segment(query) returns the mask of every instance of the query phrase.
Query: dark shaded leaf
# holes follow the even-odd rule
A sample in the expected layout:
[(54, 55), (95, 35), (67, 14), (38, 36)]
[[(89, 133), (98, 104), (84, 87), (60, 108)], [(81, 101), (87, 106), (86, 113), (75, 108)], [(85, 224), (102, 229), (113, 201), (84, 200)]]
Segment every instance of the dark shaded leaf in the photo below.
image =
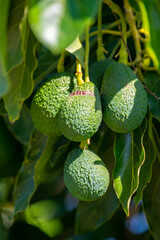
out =
[[(0, 117), (0, 178), (2, 178), (16, 175), (21, 165), (21, 163), (23, 158), (21, 145), (18, 143), (11, 133), (7, 128), (5, 123), (2, 117)], [(22, 156), (22, 160), (21, 158)]]
[(5, 119), (5, 120), (9, 130), (10, 130), (16, 139), (20, 142), (25, 145), (29, 142), (32, 129), (33, 129), (33, 125), (31, 117), (30, 110), (24, 105), (21, 111), (20, 117), (16, 122), (12, 124), (9, 121), (7, 116)]
[(20, 34), (22, 34), (22, 40), (21, 44), (22, 50), (22, 59), (19, 64), (13, 66), (10, 70), (8, 74), (9, 77), (12, 84), (11, 85), (10, 89), (7, 94), (4, 98), (5, 108), (7, 109), (10, 121), (13, 122), (19, 118), (19, 114), (23, 104), (23, 101), (29, 97), (33, 90), (33, 72), (36, 66), (36, 58), (35, 56), (36, 42), (28, 26), (27, 21), (27, 7), (24, 12), (24, 15), (21, 21), (20, 26)]
[(145, 151), (143, 145), (143, 140), (144, 134), (146, 130), (146, 121), (144, 121), (139, 128), (132, 132), (124, 134), (118, 134), (117, 133), (115, 142), (114, 151), (116, 162), (115, 167), (113, 172), (114, 186), (117, 195), (120, 201), (127, 216), (129, 215), (129, 207), (132, 195), (137, 189), (139, 182), (139, 175), (140, 169), (145, 159)]
[[(145, 76), (144, 81), (147, 87), (151, 92), (152, 90), (152, 93), (156, 94), (157, 97), (160, 97), (160, 75), (158, 73), (154, 72), (147, 72), (147, 74)], [(148, 97), (149, 107), (151, 112), (153, 116), (153, 117), (158, 118), (156, 119), (160, 120), (160, 110), (159, 112), (160, 106), (160, 99), (158, 99), (152, 95), (148, 92)]]
[(77, 234), (81, 234), (87, 232), (92, 231), (98, 228), (105, 222), (109, 220), (113, 215), (119, 206), (118, 200), (116, 196), (113, 188), (111, 183), (106, 193), (103, 197), (96, 201), (92, 202), (79, 202), (76, 215), (76, 232)]
[(34, 84), (36, 85), (38, 84), (45, 79), (46, 76), (49, 77), (51, 76), (49, 74), (54, 70), (56, 70), (59, 57), (52, 54), (48, 49), (44, 48), (43, 48), (38, 57), (38, 64), (36, 69), (34, 73)]
[(52, 1), (48, 0), (44, 1), (40, 0), (38, 1), (30, 0), (30, 4), (31, 6), (29, 12), (29, 19), (31, 27), (34, 33), (38, 40), (54, 53), (59, 53), (63, 50), (74, 41), (77, 36), (84, 30), (86, 23), (97, 13), (98, 5), (100, 0), (95, 1), (91, 2), (90, 0), (77, 0), (76, 2), (72, 0), (63, 1), (53, 0)]
[(7, 112), (4, 106), (4, 102), (3, 99), (0, 99), (0, 115), (3, 116), (7, 116)]
[(11, 1), (10, 11), (9, 13), (8, 20), (7, 45), (7, 63), (6, 61), (7, 67), (7, 73), (12, 67), (13, 66), (19, 64), (22, 60), (23, 57), (21, 49), (21, 42), (22, 44), (20, 33), (19, 25), (21, 22), (24, 15), (24, 11), (26, 3), (25, 1), (15, 0), (16, 1)]
[(6, 228), (4, 227), (1, 215), (0, 213), (0, 239), (7, 240), (8, 240), (8, 232)]
[(1, 21), (0, 28), (0, 96), (1, 98), (4, 94), (5, 95), (9, 88), (9, 81), (7, 77), (6, 70), (5, 57), (6, 59), (6, 44), (7, 38), (6, 36), (7, 28), (8, 12), (9, 8), (10, 0), (6, 0), (5, 2), (1, 0), (0, 3), (0, 23)]
[(154, 139), (153, 141), (152, 119), (152, 116), (150, 116), (148, 129), (147, 130), (144, 135), (143, 146), (144, 144), (145, 154), (145, 159), (144, 163), (141, 168), (139, 178), (139, 185), (136, 194), (134, 198), (136, 205), (142, 200), (143, 190), (150, 181), (152, 176), (152, 165), (156, 157), (156, 154), (155, 149), (153, 143)]
[(15, 213), (22, 211), (26, 209), (29, 203), (31, 198), (40, 182), (43, 178), (43, 174), (45, 167), (46, 164), (52, 153), (52, 149), (54, 144), (56, 140), (56, 138), (48, 138), (44, 135), (35, 130), (32, 135), (27, 152), (26, 153), (25, 159), (20, 170), (18, 174), (17, 182), (15, 188)]
[(160, 206), (160, 174), (159, 176), (160, 168), (160, 163), (158, 159), (156, 159), (153, 165), (152, 177), (151, 181), (148, 185), (144, 190), (143, 197), (143, 201), (144, 211), (146, 216), (150, 231), (152, 234), (155, 240), (159, 240), (160, 232), (159, 224), (160, 222), (160, 210), (159, 212)]

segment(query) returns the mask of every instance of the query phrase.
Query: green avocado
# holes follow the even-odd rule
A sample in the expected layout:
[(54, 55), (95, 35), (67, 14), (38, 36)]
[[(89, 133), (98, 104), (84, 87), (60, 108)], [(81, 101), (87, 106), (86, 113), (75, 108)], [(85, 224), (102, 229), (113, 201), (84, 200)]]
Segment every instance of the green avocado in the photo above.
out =
[(69, 153), (65, 162), (64, 171), (64, 181), (69, 192), (75, 197), (81, 201), (91, 201), (96, 200), (104, 195), (104, 194), (107, 190), (109, 183), (109, 174), (107, 169), (104, 163), (93, 151), (87, 150), (82, 150), (78, 148), (75, 148)]
[(75, 88), (74, 89), (70, 95), (68, 96), (64, 102), (58, 115), (58, 122), (59, 128), (64, 136), (73, 141), (77, 141), (77, 142), (85, 140), (91, 137), (95, 134), (99, 127), (101, 123), (102, 119), (102, 113), (100, 97), (98, 89), (97, 89), (93, 83), (89, 82), (85, 82), (85, 83)]
[(102, 102), (103, 115), (103, 119), (107, 126), (117, 133), (125, 133), (130, 132), (138, 127), (142, 122), (146, 114), (147, 110), (147, 94), (141, 82), (130, 68), (123, 63), (113, 62), (106, 70), (104, 75), (102, 84), (101, 88)]
[(55, 135), (59, 136), (61, 133), (58, 127), (57, 120), (57, 114), (65, 97), (69, 95), (73, 88), (77, 85), (77, 81), (73, 74), (67, 73), (58, 73), (54, 75), (52, 79), (47, 80), (38, 90), (34, 96), (31, 106), (31, 112), (32, 120), (35, 126), (39, 131), (48, 136)]
[(110, 59), (111, 58), (108, 58), (104, 59), (100, 61), (93, 63), (89, 69), (89, 73), (90, 81), (94, 83), (96, 87), (100, 90), (101, 86), (101, 85), (103, 78), (104, 73), (107, 68), (114, 60)]

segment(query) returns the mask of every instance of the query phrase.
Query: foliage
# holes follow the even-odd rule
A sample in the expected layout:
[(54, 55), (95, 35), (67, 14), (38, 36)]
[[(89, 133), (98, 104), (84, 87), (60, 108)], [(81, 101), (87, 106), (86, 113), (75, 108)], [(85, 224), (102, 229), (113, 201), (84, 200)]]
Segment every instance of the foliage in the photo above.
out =
[[(160, 52), (159, 44), (160, 32), (160, 1), (139, 0), (135, 1), (99, 0), (94, 1), (86, 0), (67, 1), (51, 0), (17, 0), (11, 1), (1, 1), (0, 10), (0, 147), (0, 240), (34, 240), (39, 239), (102, 240), (111, 238), (116, 239), (152, 239), (159, 240), (160, 230), (160, 179), (159, 175), (160, 163)], [(118, 62), (122, 62), (129, 66), (143, 84), (148, 96), (148, 109), (146, 117), (140, 126), (132, 132), (122, 134), (113, 132), (102, 122), (98, 130), (89, 142), (73, 142), (62, 136), (52, 136), (48, 137), (39, 132), (33, 125), (30, 112), (31, 108), (31, 102), (36, 91), (47, 79), (51, 78), (55, 73), (63, 71), (76, 74), (79, 84), (89, 80), (89, 74), (92, 80), (91, 65), (105, 58), (112, 59)], [(64, 183), (63, 174), (64, 164), (68, 154), (73, 148), (78, 147), (87, 147), (92, 150), (101, 158), (108, 168), (110, 176), (109, 188), (103, 197), (93, 202), (82, 202), (71, 196)], [(137, 226), (132, 224), (136, 218)], [(142, 225), (143, 229), (136, 227)]]

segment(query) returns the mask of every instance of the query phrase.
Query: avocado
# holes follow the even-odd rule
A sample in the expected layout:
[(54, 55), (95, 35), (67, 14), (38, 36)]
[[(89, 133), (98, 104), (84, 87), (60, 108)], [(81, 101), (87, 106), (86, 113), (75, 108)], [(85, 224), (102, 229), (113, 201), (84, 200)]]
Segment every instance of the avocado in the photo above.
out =
[(104, 74), (103, 80), (101, 88), (102, 102), (103, 115), (103, 119), (107, 126), (117, 133), (125, 133), (130, 132), (138, 127), (142, 122), (146, 114), (147, 110), (147, 94), (142, 84), (133, 71), (129, 67), (122, 63), (114, 62), (109, 65)]
[(104, 163), (93, 151), (89, 150), (83, 150), (78, 148), (74, 148), (68, 155), (64, 166), (64, 181), (69, 192), (75, 197), (81, 201), (91, 201), (96, 200), (104, 195), (104, 194), (107, 190), (109, 183), (109, 174), (107, 169)]
[(99, 92), (98, 90), (93, 83), (89, 82), (86, 82), (81, 85), (76, 87), (69, 96), (66, 97), (66, 99), (63, 104), (58, 115), (58, 125), (63, 135), (72, 141), (76, 141), (77, 142), (85, 140), (91, 137), (95, 134), (99, 127), (101, 123), (102, 119), (102, 115), (101, 102)]
[(77, 81), (73, 74), (67, 73), (58, 73), (54, 75), (52, 79), (48, 79), (37, 91), (33, 98), (31, 106), (31, 112), (32, 120), (35, 126), (39, 131), (48, 136), (55, 135), (59, 136), (61, 133), (58, 127), (57, 120), (57, 114), (65, 97), (69, 95), (73, 88), (77, 85)]
[(103, 80), (103, 76), (105, 71), (109, 65), (109, 64), (113, 62), (115, 60), (113, 60), (109, 58), (106, 58), (97, 62), (93, 63), (89, 69), (89, 73), (90, 81), (94, 83), (99, 90), (100, 90), (102, 81)]

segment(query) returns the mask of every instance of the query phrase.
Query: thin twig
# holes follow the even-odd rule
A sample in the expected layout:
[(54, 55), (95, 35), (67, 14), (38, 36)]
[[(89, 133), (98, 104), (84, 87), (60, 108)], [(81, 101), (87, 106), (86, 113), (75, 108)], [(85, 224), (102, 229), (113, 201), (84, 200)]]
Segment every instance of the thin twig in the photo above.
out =
[[(113, 12), (113, 13), (115, 17), (117, 22), (118, 22), (118, 26), (122, 40), (123, 41), (125, 46), (128, 53), (128, 56), (132, 66), (138, 79), (141, 81), (139, 77), (138, 73), (134, 65), (130, 52), (128, 47), (123, 37), (122, 31), (121, 28), (119, 21), (119, 19), (118, 19), (116, 14)], [(154, 97), (159, 100), (160, 100), (160, 97), (159, 97), (149, 89), (148, 89), (146, 85), (142, 82), (143, 85), (146, 90)]]

